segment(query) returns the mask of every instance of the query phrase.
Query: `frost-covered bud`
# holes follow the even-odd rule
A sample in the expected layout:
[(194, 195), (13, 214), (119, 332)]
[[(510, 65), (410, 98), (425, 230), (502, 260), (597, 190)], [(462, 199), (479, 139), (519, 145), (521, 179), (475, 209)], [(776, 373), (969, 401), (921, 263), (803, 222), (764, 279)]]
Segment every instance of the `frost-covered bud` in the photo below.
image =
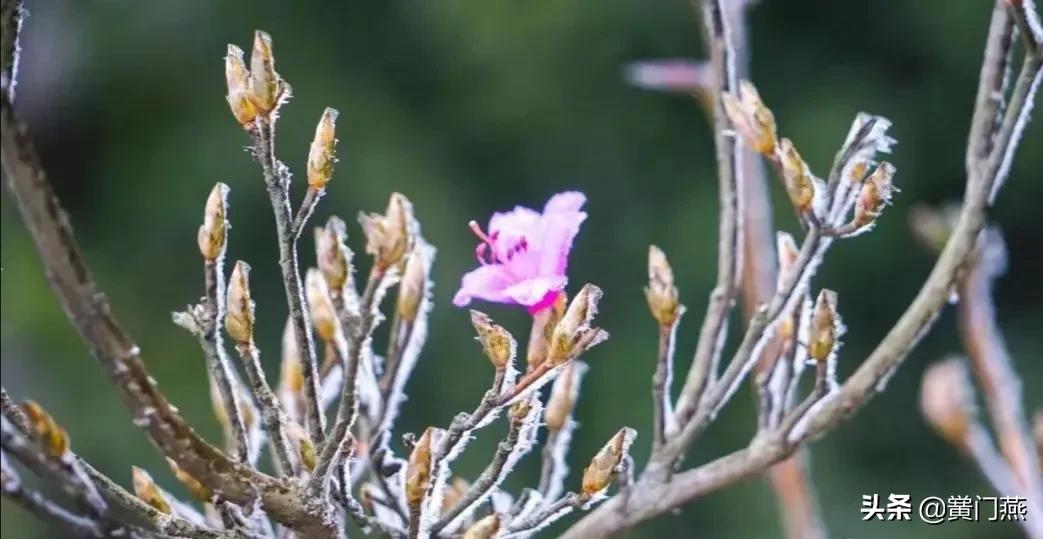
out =
[(291, 321), (288, 319), (283, 332), (281, 343), (281, 367), (280, 386), (283, 391), (296, 395), (300, 393), (303, 387), (303, 367), (296, 337)]
[(275, 69), (275, 63), (273, 54), (271, 36), (265, 32), (258, 30), (255, 34), (250, 65), (251, 83), (250, 81), (251, 99), (259, 112), (267, 114), (278, 107), (283, 92), (283, 84)]
[(495, 323), (485, 314), (476, 310), (471, 310), (471, 321), (477, 333), (477, 338), (481, 344), (486, 356), (498, 370), (507, 368), (513, 361), (516, 351), (516, 342), (512, 335), (503, 327)]
[(240, 345), (247, 345), (253, 341), (253, 334), (255, 317), (254, 313), (255, 307), (250, 295), (249, 278), (250, 266), (242, 261), (237, 261), (230, 276), (227, 295), (227, 313), (225, 319), (225, 327), (228, 334), (233, 341)]
[(593, 319), (597, 312), (597, 305), (602, 295), (601, 289), (593, 284), (586, 284), (571, 302), (562, 318), (555, 327), (551, 337), (548, 360), (554, 365), (558, 365), (576, 357), (608, 338), (608, 333), (600, 328), (591, 325)]
[(800, 215), (807, 215), (813, 211), (816, 195), (816, 183), (808, 166), (798, 152), (790, 139), (784, 138), (780, 141), (779, 150), (786, 190), (791, 202)]
[(411, 202), (403, 195), (394, 192), (391, 196), (385, 215), (360, 213), (359, 220), (367, 240), (366, 251), (375, 257), (377, 268), (384, 269), (399, 265), (413, 246), (416, 226)]
[(249, 74), (244, 61), (244, 52), (238, 47), (229, 43), (225, 60), (225, 70), (228, 94), (226, 98), (234, 117), (241, 125), (246, 126), (250, 125), (256, 117), (258, 111), (251, 98)]
[(607, 489), (611, 482), (619, 471), (622, 463), (627, 456), (630, 447), (636, 437), (636, 430), (625, 426), (613, 436), (606, 445), (601, 448), (584, 471), (582, 478), (582, 495), (588, 497), (598, 494)]
[(227, 195), (230, 189), (226, 184), (218, 182), (212, 189), (206, 202), (204, 214), (204, 220), (198, 231), (197, 240), (200, 252), (206, 261), (214, 261), (224, 254), (227, 241)]
[(316, 189), (322, 189), (331, 179), (335, 161), (335, 148), (337, 141), (335, 134), (336, 121), (339, 114), (337, 110), (327, 107), (317, 125), (314, 137), (310, 147), (307, 165), (307, 178), (309, 187)]
[(755, 87), (748, 81), (744, 80), (739, 82), (739, 96), (729, 93), (722, 94), (722, 102), (726, 115), (737, 133), (744, 137), (751, 148), (765, 155), (774, 155), (777, 143), (776, 123), (772, 112), (763, 103)]
[(339, 217), (331, 216), (324, 227), (315, 227), (315, 237), (317, 256), (317, 264), (325, 279), (327, 284), (331, 291), (339, 291), (347, 286), (353, 286), (353, 274), (352, 262), (353, 254), (346, 244), (347, 235), (346, 230), (346, 224)]
[(175, 477), (196, 500), (203, 503), (211, 502), (213, 498), (213, 492), (194, 477), (186, 472), (172, 459), (166, 458), (167, 463)]
[(397, 313), (405, 320), (411, 321), (416, 318), (421, 303), (426, 293), (428, 282), (428, 274), (431, 263), (428, 259), (431, 248), (418, 237), (414, 248), (406, 261), (400, 285), (396, 308)]
[(837, 340), (841, 331), (842, 325), (841, 319), (837, 309), (837, 293), (831, 290), (822, 289), (817, 298), (812, 316), (810, 333), (808, 345), (808, 356), (817, 361), (824, 361), (832, 354), (838, 344)]
[(336, 336), (339, 322), (324, 278), (318, 269), (310, 268), (307, 272), (305, 281), (308, 305), (316, 334), (325, 342), (331, 342)]
[[(799, 256), (799, 250), (793, 237), (788, 233), (779, 230), (776, 235), (776, 240), (778, 260), (778, 266), (777, 285), (778, 289), (782, 289), (783, 285), (783, 280), (788, 278), (788, 274), (792, 271), (795, 264)], [(784, 340), (788, 340), (794, 335), (795, 329), (795, 322), (793, 316), (785, 316), (780, 320), (777, 332), (779, 337)]]
[(951, 358), (932, 365), (924, 372), (921, 389), (921, 410), (927, 420), (936, 431), (949, 442), (957, 445), (961, 444), (970, 428), (976, 412), (972, 387), (964, 361), (959, 358)]
[(544, 421), (549, 432), (556, 433), (566, 426), (572, 415), (579, 392), (581, 379), (588, 367), (583, 361), (574, 361), (569, 363), (558, 377), (554, 381), (544, 412)]
[(672, 326), (676, 321), (679, 315), (681, 307), (678, 301), (678, 290), (674, 284), (673, 272), (665, 255), (658, 247), (653, 245), (649, 248), (648, 271), (649, 283), (645, 290), (646, 297), (651, 313), (661, 326)]
[(51, 415), (47, 412), (36, 401), (28, 400), (22, 403), (22, 409), (37, 441), (49, 457), (59, 459), (65, 457), (69, 450), (69, 438), (67, 432), (57, 424)]
[(496, 537), (500, 530), (501, 526), (501, 517), (498, 513), (493, 513), (481, 519), (467, 529), (462, 539), (492, 539)]
[(172, 514), (172, 509), (169, 502), (154, 481), (148, 472), (136, 466), (132, 466), (132, 483), (135, 494), (139, 499), (158, 511), (165, 514)]
[(411, 508), (418, 508), (423, 501), (431, 485), (434, 446), (440, 441), (442, 430), (434, 427), (428, 427), (414, 446), (408, 460), (405, 481), (405, 491), (407, 502)]
[(852, 224), (856, 230), (862, 230), (872, 225), (882, 212), (885, 206), (891, 203), (892, 196), (896, 189), (893, 184), (893, 178), (896, 168), (890, 163), (885, 161), (880, 163), (876, 169), (865, 181), (860, 189), (856, 204)]

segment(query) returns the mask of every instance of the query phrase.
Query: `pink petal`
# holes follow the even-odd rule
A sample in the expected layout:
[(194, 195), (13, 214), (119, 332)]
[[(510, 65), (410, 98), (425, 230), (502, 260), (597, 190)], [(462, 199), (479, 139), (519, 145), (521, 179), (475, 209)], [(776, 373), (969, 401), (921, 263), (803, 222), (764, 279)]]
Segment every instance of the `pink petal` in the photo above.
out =
[(561, 291), (568, 280), (562, 275), (558, 276), (543, 276), (524, 280), (513, 285), (504, 290), (504, 294), (517, 303), (529, 307), (537, 306), (543, 302), (549, 294), (553, 294)]
[(555, 195), (550, 198), (546, 204), (544, 210), (544, 215), (551, 213), (566, 212), (574, 212), (579, 211), (586, 202), (586, 198), (583, 193), (576, 191), (567, 191)]
[(503, 266), (495, 264), (481, 266), (464, 275), (461, 282), (461, 287), (455, 295), (453, 301), (454, 305), (462, 307), (467, 305), (474, 299), (480, 299), (493, 302), (506, 303), (516, 303), (505, 292), (512, 283), (512, 279), (506, 272)]

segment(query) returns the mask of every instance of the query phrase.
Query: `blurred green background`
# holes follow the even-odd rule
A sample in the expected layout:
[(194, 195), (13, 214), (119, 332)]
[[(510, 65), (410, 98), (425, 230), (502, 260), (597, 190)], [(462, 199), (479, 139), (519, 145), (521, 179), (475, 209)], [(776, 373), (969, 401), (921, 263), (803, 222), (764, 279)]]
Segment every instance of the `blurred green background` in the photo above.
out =
[[(586, 357), (592, 366), (578, 408), (580, 427), (570, 458), (577, 470), (621, 424), (642, 432), (635, 450), (640, 463), (649, 450), (650, 388), (657, 336), (643, 297), (647, 244), (656, 243), (670, 255), (690, 315), (682, 323), (677, 362), (685, 372), (715, 269), (716, 196), (712, 141), (702, 112), (690, 98), (641, 92), (623, 82), (623, 65), (644, 58), (702, 56), (697, 19), (686, 1), (611, 0), (297, 2), (160, 2), (28, 0), (18, 102), (97, 279), (167, 394), (210, 439), (218, 439), (196, 340), (169, 322), (169, 313), (198, 298), (203, 286), (194, 237), (208, 190), (219, 179), (231, 185), (231, 256), (251, 262), (264, 365), (276, 377), (279, 339), (285, 315), (271, 214), (256, 165), (243, 150), (248, 140), (226, 109), (222, 58), (228, 41), (248, 49), (255, 27), (273, 34), (279, 70), (295, 90), (279, 124), (279, 155), (301, 175), (314, 125), (326, 104), (339, 109), (340, 165), (316, 219), (382, 209), (393, 190), (412, 197), (426, 237), (439, 248), (432, 333), (409, 390), (400, 432), (447, 424), (455, 412), (472, 407), (488, 384), (490, 368), (474, 343), (466, 312), (449, 304), (462, 273), (473, 266), (474, 239), (465, 224), (516, 204), (540, 207), (549, 195), (570, 187), (587, 193), (589, 217), (575, 245), (570, 270), (573, 288), (590, 281), (606, 290), (599, 320), (613, 337)], [(916, 293), (933, 260), (909, 238), (906, 215), (913, 204), (958, 200), (964, 187), (963, 152), (990, 8), (988, 2), (813, 2), (764, 0), (751, 11), (752, 75), (780, 124), (818, 174), (824, 174), (856, 111), (865, 110), (893, 118), (900, 195), (874, 232), (834, 247), (815, 285), (836, 288), (849, 330), (839, 363), (842, 376), (860, 363)], [(992, 494), (977, 472), (928, 429), (918, 410), (919, 376), (926, 365), (960, 348), (949, 311), (909, 358), (886, 392), (851, 421), (812, 447), (811, 471), (830, 537), (1016, 537), (1014, 525), (861, 522), (859, 508), (862, 494), (909, 493), (912, 497)], [(144, 465), (174, 492), (181, 492), (142, 433), (135, 428), (52, 298), (27, 235), (5, 190), (2, 209), (2, 382), (17, 398), (37, 398), (69, 429), (76, 451), (127, 485), (130, 464)], [(1043, 175), (1043, 122), (1029, 128), (1010, 180), (992, 213), (1007, 238), (1013, 264), (996, 289), (1002, 326), (1026, 384), (1029, 409), (1043, 406), (1041, 254)], [(625, 534), (629, 537), (780, 537), (775, 501), (765, 481), (757, 479), (712, 495)], [(692, 450), (690, 462), (702, 462), (745, 444), (754, 429), (752, 398), (743, 392)], [(1, 531), (4, 538), (61, 537), (5, 501)], [(492, 428), (472, 445), (456, 470), (471, 477), (483, 467), (498, 436)], [(525, 314), (519, 309), (489, 305), (488, 311), (520, 336), (528, 335)], [(796, 232), (797, 224), (773, 181), (777, 227)], [(509, 483), (514, 489), (536, 482), (536, 457), (528, 456)], [(301, 243), (304, 264), (314, 261), (310, 236)], [(353, 225), (351, 246), (361, 252), (361, 236)]]

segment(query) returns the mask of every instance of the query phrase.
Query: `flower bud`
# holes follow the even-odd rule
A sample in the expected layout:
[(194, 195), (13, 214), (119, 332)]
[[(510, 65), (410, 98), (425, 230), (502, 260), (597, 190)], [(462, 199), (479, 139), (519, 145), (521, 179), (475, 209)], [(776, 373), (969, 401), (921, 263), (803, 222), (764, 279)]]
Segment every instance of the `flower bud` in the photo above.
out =
[(139, 499), (160, 512), (166, 514), (172, 514), (172, 509), (169, 502), (154, 481), (148, 472), (136, 466), (132, 466), (132, 482), (135, 494)]
[(418, 237), (412, 253), (408, 257), (400, 284), (396, 309), (398, 314), (405, 320), (411, 321), (416, 318), (421, 303), (427, 292), (428, 280), (428, 275), (430, 268), (429, 252), (434, 250)]
[(405, 492), (408, 505), (412, 508), (418, 508), (423, 501), (431, 485), (431, 477), (434, 448), (441, 436), (441, 430), (434, 427), (428, 427), (414, 446), (408, 460), (405, 482)]
[(597, 305), (602, 295), (601, 289), (594, 285), (586, 284), (571, 302), (561, 320), (555, 327), (551, 337), (548, 360), (554, 365), (558, 365), (576, 357), (608, 338), (608, 333), (600, 328), (590, 326), (597, 311)]
[(502, 522), (500, 514), (494, 513), (481, 519), (467, 529), (462, 539), (492, 539), (496, 537), (500, 530)]
[(588, 497), (598, 494), (606, 489), (619, 471), (623, 460), (627, 457), (630, 446), (636, 437), (636, 430), (625, 426), (613, 436), (606, 445), (601, 448), (584, 471), (582, 479), (582, 495)]
[(237, 261), (230, 276), (227, 295), (227, 313), (225, 319), (225, 327), (228, 334), (233, 341), (240, 345), (247, 345), (253, 342), (253, 336), (255, 316), (255, 307), (250, 295), (249, 278), (250, 266), (242, 261)]
[(821, 289), (815, 304), (811, 322), (811, 328), (808, 346), (808, 353), (811, 358), (817, 361), (824, 361), (832, 354), (837, 345), (837, 339), (840, 333), (841, 323), (840, 317), (837, 311), (837, 293), (831, 290)]
[(345, 222), (338, 217), (334, 216), (327, 221), (325, 227), (315, 227), (315, 237), (318, 268), (322, 273), (330, 290), (338, 292), (347, 286), (353, 286), (352, 280), (352, 262), (353, 254), (346, 245), (347, 236)]
[(872, 225), (883, 210), (885, 206), (890, 204), (895, 189), (892, 182), (896, 167), (886, 161), (880, 163), (876, 169), (862, 185), (856, 202), (853, 223), (856, 230), (866, 228)]
[(581, 379), (588, 369), (587, 365), (579, 360), (568, 363), (564, 370), (554, 381), (544, 413), (544, 421), (549, 432), (553, 434), (558, 432), (566, 426), (571, 418), (579, 392)]
[(311, 144), (307, 164), (307, 176), (309, 188), (322, 189), (331, 180), (335, 161), (335, 148), (337, 141), (335, 137), (335, 127), (337, 118), (339, 114), (337, 110), (327, 107), (324, 112), (317, 126), (314, 138)]
[(366, 251), (375, 257), (378, 269), (386, 269), (400, 264), (412, 247), (414, 240), (414, 233), (416, 226), (411, 203), (406, 197), (398, 193), (392, 193), (385, 215), (360, 213), (359, 220), (367, 240)]
[(229, 190), (227, 185), (219, 182), (214, 186), (209, 195), (205, 206), (204, 221), (198, 231), (197, 239), (200, 252), (206, 261), (214, 261), (224, 254), (226, 243), (226, 236), (228, 225), (226, 218), (227, 212), (227, 194)]
[(498, 370), (507, 368), (513, 361), (516, 351), (516, 342), (512, 335), (500, 325), (496, 324), (485, 314), (476, 310), (471, 310), (471, 321), (477, 333), (477, 338), (481, 344), (486, 356)]
[(226, 97), (233, 115), (238, 122), (244, 126), (251, 125), (257, 114), (257, 109), (250, 97), (249, 74), (243, 59), (245, 53), (238, 47), (229, 43), (225, 60), (225, 70), (228, 93)]
[(339, 323), (325, 280), (318, 269), (310, 268), (307, 272), (305, 281), (308, 304), (312, 320), (316, 333), (323, 341), (328, 342), (332, 341), (337, 333)]
[(952, 207), (932, 208), (925, 206), (915, 206), (910, 212), (909, 217), (910, 227), (916, 239), (924, 246), (933, 251), (938, 252), (942, 250), (950, 235), (955, 224), (957, 209)]
[(675, 323), (680, 313), (680, 305), (678, 301), (678, 290), (674, 284), (673, 272), (664, 253), (657, 247), (653, 245), (649, 249), (648, 271), (649, 283), (645, 290), (646, 297), (650, 310), (660, 325), (669, 327)]
[(470, 483), (466, 480), (460, 477), (454, 477), (450, 484), (446, 486), (442, 496), (442, 513), (444, 514), (451, 510), (459, 503), (470, 488)]
[(808, 166), (797, 151), (791, 140), (783, 137), (779, 147), (781, 160), (787, 193), (794, 207), (802, 216), (812, 211), (816, 195), (816, 189), (815, 182)]
[(921, 389), (921, 411), (934, 429), (944, 438), (951, 443), (961, 445), (971, 426), (975, 411), (973, 391), (965, 364), (961, 358), (951, 358), (932, 365), (924, 372)]
[(288, 318), (282, 337), (280, 386), (282, 390), (296, 395), (300, 393), (303, 388), (303, 368), (295, 332), (291, 322)]
[(186, 472), (172, 459), (166, 458), (168, 465), (178, 481), (181, 483), (193, 498), (202, 503), (207, 503), (212, 501), (213, 497), (213, 492), (194, 477)]
[(534, 314), (530, 337), (527, 348), (527, 364), (530, 371), (535, 369), (547, 359), (549, 346), (548, 346), (555, 328), (563, 316), (567, 305), (567, 296), (563, 290), (557, 294), (553, 304), (550, 308), (542, 309)]
[(35, 438), (48, 456), (57, 459), (65, 457), (69, 450), (69, 438), (67, 432), (54, 421), (53, 417), (40, 406), (36, 401), (29, 400), (22, 403), (22, 408), (33, 432)]
[(251, 58), (250, 69), (251, 81), (250, 85), (252, 101), (259, 111), (266, 114), (278, 107), (282, 92), (282, 82), (275, 70), (271, 38), (268, 33), (257, 30), (255, 34)]
[(776, 123), (772, 112), (763, 103), (755, 87), (748, 81), (744, 80), (739, 83), (739, 96), (726, 92), (721, 96), (725, 113), (736, 132), (745, 138), (750, 147), (756, 151), (769, 156), (775, 153), (777, 142)]
[[(784, 280), (793, 269), (799, 256), (799, 250), (793, 237), (788, 233), (780, 231), (776, 235), (776, 240), (778, 260), (778, 266), (777, 285), (778, 289), (782, 289)], [(791, 339), (795, 332), (795, 321), (794, 316), (783, 316), (779, 322), (777, 332), (778, 336), (783, 340), (787, 340)]]

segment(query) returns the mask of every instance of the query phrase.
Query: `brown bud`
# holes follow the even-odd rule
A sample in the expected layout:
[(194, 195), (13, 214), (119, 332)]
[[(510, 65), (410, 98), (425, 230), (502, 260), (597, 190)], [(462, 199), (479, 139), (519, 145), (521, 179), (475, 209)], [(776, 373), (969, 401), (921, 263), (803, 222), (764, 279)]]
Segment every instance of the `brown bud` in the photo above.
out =
[(973, 391), (964, 361), (959, 358), (951, 358), (932, 365), (924, 372), (921, 389), (921, 410), (927, 420), (943, 438), (956, 445), (962, 445), (964, 439), (971, 426), (975, 411)]
[(249, 278), (250, 266), (242, 261), (237, 261), (230, 276), (227, 295), (227, 312), (225, 320), (225, 327), (228, 334), (233, 341), (241, 345), (247, 345), (253, 342), (253, 335), (255, 318), (254, 313), (255, 307), (250, 295)]
[(323, 275), (330, 290), (338, 293), (347, 286), (353, 286), (352, 279), (352, 262), (353, 254), (346, 245), (347, 234), (345, 222), (336, 216), (332, 216), (324, 227), (315, 227), (315, 236), (318, 266)]
[(545, 361), (548, 355), (548, 346), (555, 328), (563, 316), (567, 306), (567, 297), (564, 290), (557, 295), (554, 303), (550, 308), (542, 309), (534, 315), (527, 351), (527, 364), (530, 371), (536, 368)]
[(164, 514), (172, 514), (172, 509), (169, 502), (148, 473), (144, 470), (136, 466), (132, 466), (132, 482), (135, 493), (137, 497), (150, 506)]
[(211, 502), (213, 498), (213, 492), (194, 477), (186, 472), (172, 459), (166, 458), (168, 465), (178, 481), (182, 484), (192, 497), (196, 500), (203, 503)]
[(339, 328), (339, 322), (324, 277), (316, 268), (310, 268), (306, 275), (306, 290), (309, 309), (316, 334), (325, 342), (333, 341)]
[(519, 422), (524, 421), (533, 409), (532, 396), (531, 394), (529, 397), (520, 399), (511, 406), (508, 412), (509, 418), (514, 422)]
[(225, 70), (228, 93), (226, 97), (233, 115), (240, 124), (247, 126), (251, 124), (257, 115), (257, 109), (251, 99), (251, 94), (249, 86), (249, 74), (243, 59), (245, 53), (238, 47), (229, 43), (225, 60)]
[(940, 252), (950, 236), (955, 223), (957, 210), (953, 207), (931, 208), (926, 206), (918, 205), (911, 210), (909, 216), (910, 227), (915, 238), (925, 247), (933, 251)]
[(744, 80), (740, 82), (738, 97), (728, 92), (722, 94), (722, 102), (725, 112), (735, 131), (744, 138), (751, 148), (765, 155), (773, 155), (777, 144), (776, 123), (772, 112), (763, 103), (755, 87), (748, 81)]
[(251, 57), (250, 70), (251, 80), (250, 85), (252, 101), (259, 111), (266, 114), (274, 110), (279, 104), (283, 90), (283, 84), (275, 69), (271, 38), (269, 34), (258, 30), (255, 34)]
[(501, 528), (501, 517), (498, 513), (493, 513), (481, 519), (467, 529), (462, 539), (492, 539), (496, 537)]
[(29, 400), (22, 403), (22, 407), (35, 438), (49, 457), (57, 459), (63, 458), (69, 452), (69, 438), (67, 432), (54, 421), (53, 417), (40, 406), (36, 401)]
[(645, 290), (646, 298), (650, 309), (655, 319), (663, 326), (672, 326), (679, 316), (681, 307), (678, 301), (678, 290), (674, 284), (673, 273), (665, 254), (653, 244), (649, 249), (648, 269), (649, 283)]
[(841, 325), (840, 317), (837, 311), (837, 293), (831, 290), (821, 289), (815, 304), (811, 322), (811, 327), (808, 346), (808, 353), (811, 358), (817, 361), (824, 361), (832, 354), (837, 344), (837, 340)]
[(308, 186), (315, 189), (322, 189), (331, 180), (335, 161), (335, 148), (337, 140), (335, 136), (335, 127), (337, 118), (339, 114), (337, 110), (327, 107), (324, 112), (316, 128), (315, 135), (310, 147), (307, 165)]
[(408, 505), (412, 508), (418, 508), (423, 501), (431, 484), (432, 462), (434, 448), (441, 436), (441, 430), (434, 427), (428, 427), (414, 446), (408, 460), (405, 482), (405, 492)]
[(434, 250), (421, 239), (417, 237), (414, 249), (407, 259), (402, 278), (400, 282), (398, 298), (396, 308), (398, 314), (405, 320), (411, 321), (416, 318), (421, 303), (426, 293), (428, 282), (428, 275), (431, 263), (428, 257)]
[(359, 220), (367, 240), (366, 251), (375, 257), (375, 262), (380, 269), (386, 269), (400, 264), (404, 259), (406, 254), (412, 249), (416, 225), (411, 202), (403, 195), (394, 192), (390, 198), (385, 215), (360, 213)]
[(303, 366), (300, 355), (295, 332), (292, 325), (291, 320), (288, 319), (283, 332), (281, 353), (281, 370), (280, 385), (283, 391), (289, 392), (295, 395), (300, 393), (303, 388)]
[(203, 223), (199, 229), (197, 239), (200, 252), (206, 261), (214, 261), (224, 254), (226, 243), (226, 235), (228, 226), (227, 219), (227, 196), (229, 189), (227, 185), (219, 182), (214, 186), (209, 195), (206, 203)]
[(636, 437), (636, 430), (625, 427), (613, 436), (606, 445), (601, 448), (584, 471), (582, 479), (582, 495), (589, 497), (599, 493), (607, 488), (619, 470), (624, 459), (628, 454), (629, 448)]
[(779, 149), (787, 193), (795, 209), (802, 215), (812, 212), (816, 194), (815, 181), (808, 166), (798, 152), (790, 139), (782, 138)]
[(586, 364), (580, 361), (574, 361), (569, 363), (558, 377), (554, 381), (544, 413), (544, 421), (549, 432), (553, 434), (558, 432), (567, 425), (571, 418), (578, 395), (582, 377), (588, 368)]
[(887, 162), (881, 162), (876, 169), (862, 185), (856, 202), (853, 220), (853, 224), (856, 229), (863, 229), (873, 224), (878, 216), (882, 213), (884, 207), (890, 204), (895, 189), (892, 182), (896, 167)]
[(444, 514), (453, 508), (459, 503), (470, 488), (470, 483), (466, 480), (460, 477), (455, 477), (450, 484), (446, 486), (442, 499), (442, 513)]
[(516, 342), (512, 335), (501, 326), (495, 323), (485, 314), (476, 310), (471, 310), (471, 321), (477, 333), (477, 338), (481, 344), (486, 356), (498, 370), (507, 368), (513, 361), (516, 353)]
[(224, 404), (223, 396), (217, 384), (211, 375), (209, 378), (209, 385), (212, 411), (220, 427), (227, 432), (231, 427), (229, 416)]
[(593, 319), (597, 312), (597, 305), (602, 295), (601, 289), (594, 285), (588, 283), (580, 291), (569, 305), (561, 320), (554, 329), (551, 337), (548, 358), (554, 365), (559, 365), (580, 355), (590, 348), (606, 340), (609, 334), (600, 328), (591, 326)]
[(864, 180), (869, 168), (869, 163), (864, 160), (859, 160), (851, 165), (848, 178), (851, 183), (859, 184)]

